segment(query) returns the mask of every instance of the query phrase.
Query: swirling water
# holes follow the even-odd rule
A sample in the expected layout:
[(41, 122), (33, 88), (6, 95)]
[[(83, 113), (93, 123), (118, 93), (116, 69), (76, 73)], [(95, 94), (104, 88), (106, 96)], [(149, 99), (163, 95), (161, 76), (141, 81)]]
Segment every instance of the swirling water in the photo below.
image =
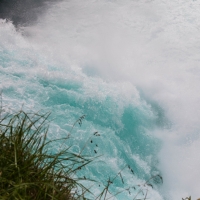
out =
[[(83, 173), (102, 182), (106, 181), (108, 177), (118, 173), (126, 165), (130, 165), (135, 173), (133, 174), (128, 168), (122, 172), (126, 183), (125, 187), (119, 179), (114, 190), (140, 184), (156, 173), (160, 173), (164, 181), (163, 185), (158, 185), (153, 189), (149, 188), (148, 197), (153, 200), (166, 199), (176, 200), (191, 195), (195, 198), (199, 197), (199, 173), (200, 160), (198, 153), (200, 140), (199, 135), (200, 98), (199, 91), (200, 78), (199, 64), (200, 36), (199, 32), (200, 20), (200, 15), (198, 11), (200, 5), (198, 1), (138, 1), (126, 0), (122, 1), (94, 0), (87, 0), (83, 2), (79, 0), (67, 1), (48, 1), (29, 12), (34, 14), (33, 19), (27, 17), (32, 2), (30, 1), (25, 15), (14, 6), (9, 8), (18, 14), (7, 16), (10, 20), (0, 19), (0, 88), (3, 92), (3, 103), (8, 108), (19, 109), (23, 106), (26, 110), (38, 110), (51, 111), (53, 120), (49, 131), (49, 138), (61, 137), (67, 134), (76, 120), (82, 115), (86, 115), (81, 127), (75, 126), (72, 132), (73, 138), (72, 142), (74, 151), (80, 150), (96, 130), (101, 136), (93, 139), (88, 145), (88, 152), (92, 155), (102, 155), (98, 161), (85, 169)], [(133, 190), (131, 195), (126, 191), (115, 198), (122, 200), (133, 199), (135, 194)], [(16, 20), (17, 15), (21, 16)], [(5, 13), (2, 18), (6, 17)]]

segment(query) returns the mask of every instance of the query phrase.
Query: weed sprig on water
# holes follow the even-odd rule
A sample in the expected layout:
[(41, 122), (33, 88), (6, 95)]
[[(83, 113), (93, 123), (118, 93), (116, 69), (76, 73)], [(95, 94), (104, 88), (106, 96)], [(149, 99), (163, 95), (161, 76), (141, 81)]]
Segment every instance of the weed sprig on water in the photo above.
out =
[[(184, 200), (192, 200), (191, 196), (184, 198), (181, 199)], [(199, 200), (200, 200), (200, 198), (196, 199)]]

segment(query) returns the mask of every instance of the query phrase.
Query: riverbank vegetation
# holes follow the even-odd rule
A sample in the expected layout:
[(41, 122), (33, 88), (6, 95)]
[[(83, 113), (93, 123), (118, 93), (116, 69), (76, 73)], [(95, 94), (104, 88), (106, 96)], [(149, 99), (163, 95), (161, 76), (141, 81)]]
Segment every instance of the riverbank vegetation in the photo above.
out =
[[(70, 133), (66, 137), (53, 140), (48, 140), (48, 128), (49, 124), (48, 120), (49, 114), (28, 113), (21, 110), (18, 112), (13, 112), (10, 114), (4, 112), (0, 112), (0, 195), (0, 199), (27, 200), (78, 200), (90, 199), (103, 200), (110, 199), (122, 192), (126, 192), (130, 193), (131, 189), (135, 189), (135, 195), (134, 199), (139, 199), (143, 200), (147, 199), (149, 189), (154, 187), (152, 182), (158, 181), (162, 181), (162, 177), (158, 174), (149, 178), (149, 179), (140, 186), (131, 186), (111, 195), (109, 188), (112, 185), (116, 178), (120, 178), (122, 183), (124, 182), (121, 171), (114, 177), (109, 179), (104, 185), (105, 186), (99, 194), (94, 195), (84, 183), (89, 182), (93, 182), (93, 184), (100, 184), (94, 180), (91, 180), (85, 177), (78, 177), (77, 172), (95, 160), (95, 157), (83, 155), (82, 152), (78, 153), (74, 153), (69, 145), (63, 145), (63, 140), (66, 144), (70, 137)], [(81, 116), (75, 123), (72, 128), (77, 124), (81, 125), (85, 116)], [(52, 152), (52, 147), (56, 144), (60, 144), (60, 146), (56, 152)], [(93, 135), (97, 137), (100, 135), (96, 132)]]

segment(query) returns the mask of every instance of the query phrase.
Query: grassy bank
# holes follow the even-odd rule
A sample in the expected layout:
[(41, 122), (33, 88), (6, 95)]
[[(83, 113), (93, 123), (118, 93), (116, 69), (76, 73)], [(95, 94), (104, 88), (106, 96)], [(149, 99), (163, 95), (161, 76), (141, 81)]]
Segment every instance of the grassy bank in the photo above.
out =
[[(36, 200), (82, 200), (86, 199), (101, 200), (111, 199), (115, 196), (123, 192), (131, 193), (131, 189), (134, 190), (135, 196), (133, 199), (138, 199), (145, 200), (148, 196), (148, 192), (156, 181), (162, 181), (162, 178), (159, 174), (151, 177), (145, 182), (139, 186), (131, 186), (123, 189), (114, 194), (110, 193), (109, 188), (117, 178), (124, 184), (124, 180), (121, 171), (114, 177), (108, 179), (100, 193), (95, 195), (86, 187), (88, 181), (93, 183), (91, 184), (100, 184), (95, 181), (88, 179), (85, 177), (79, 178), (76, 173), (81, 169), (90, 164), (96, 158), (82, 155), (82, 151), (78, 153), (71, 152), (71, 147), (63, 144), (64, 140), (66, 145), (70, 137), (70, 134), (64, 138), (60, 138), (55, 140), (49, 140), (47, 136), (49, 123), (48, 118), (49, 114), (27, 113), (23, 111), (19, 111), (19, 112), (8, 114), (0, 112), (0, 179), (0, 199), (19, 200), (25, 199)], [(52, 153), (51, 147), (60, 144), (59, 151)], [(75, 122), (74, 126), (77, 124), (81, 125), (84, 118), (84, 115)], [(99, 136), (96, 131), (93, 136)], [(128, 164), (126, 168), (130, 168)]]

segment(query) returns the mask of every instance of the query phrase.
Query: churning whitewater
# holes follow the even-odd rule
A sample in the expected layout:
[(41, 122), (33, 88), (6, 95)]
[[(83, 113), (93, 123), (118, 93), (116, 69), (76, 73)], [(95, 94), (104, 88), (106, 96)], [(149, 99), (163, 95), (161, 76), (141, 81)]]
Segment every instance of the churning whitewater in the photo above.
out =
[[(140, 1), (134, 0), (85, 0), (51, 1), (41, 2), (26, 1), (26, 4), (16, 6), (0, 3), (0, 54), (0, 87), (4, 109), (19, 110), (22, 106), (25, 110), (51, 112), (52, 121), (49, 132), (49, 138), (59, 138), (67, 135), (75, 122), (81, 116), (85, 116), (81, 127), (75, 126), (73, 130), (71, 144), (75, 152), (79, 152), (94, 132), (98, 131), (101, 137), (94, 138), (92, 143), (87, 143), (86, 152), (93, 156), (101, 155), (98, 160), (82, 170), (79, 175), (98, 180), (102, 185), (108, 178), (116, 175), (126, 166), (130, 166), (121, 172), (125, 183), (119, 178), (111, 188), (113, 193), (132, 187), (130, 191), (126, 190), (112, 199), (121, 200), (132, 200), (137, 194), (138, 190), (134, 186), (142, 185), (151, 177), (159, 173), (163, 179), (163, 183), (154, 183), (154, 187), (142, 188), (143, 192), (148, 190), (147, 198), (153, 200), (176, 200), (184, 198), (190, 195), (195, 199), (200, 198), (200, 169), (200, 157), (198, 153), (200, 149), (200, 92), (200, 55), (200, 1), (189, 1), (171, 0), (167, 1), (149, 0)], [(98, 193), (101, 187), (93, 188), (93, 193)], [(137, 198), (144, 198), (141, 192)]]

